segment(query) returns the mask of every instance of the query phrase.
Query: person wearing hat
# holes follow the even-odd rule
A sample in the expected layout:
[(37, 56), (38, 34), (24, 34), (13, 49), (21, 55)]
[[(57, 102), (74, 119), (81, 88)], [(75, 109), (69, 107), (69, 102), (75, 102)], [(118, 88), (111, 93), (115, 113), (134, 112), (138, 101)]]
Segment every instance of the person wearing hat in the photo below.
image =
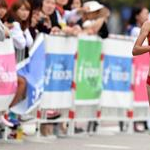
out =
[(109, 17), (110, 13), (109, 9), (107, 8), (103, 5), (96, 1), (88, 1), (83, 4), (84, 7), (88, 7), (89, 8), (87, 12), (84, 14), (83, 19), (83, 27), (85, 31), (89, 34), (97, 34), (101, 37), (104, 38), (108, 37), (108, 32), (107, 25), (107, 21)]

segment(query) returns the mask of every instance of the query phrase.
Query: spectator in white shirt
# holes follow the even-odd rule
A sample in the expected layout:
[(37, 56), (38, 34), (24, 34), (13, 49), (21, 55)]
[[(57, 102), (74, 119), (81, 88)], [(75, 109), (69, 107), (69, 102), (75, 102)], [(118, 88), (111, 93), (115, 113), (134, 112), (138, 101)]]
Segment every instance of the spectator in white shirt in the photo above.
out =
[(33, 43), (33, 39), (30, 33), (28, 27), (29, 29), (29, 19), (31, 6), (30, 5), (27, 1), (23, 0), (17, 0), (12, 6), (9, 12), (8, 13), (6, 24), (13, 25), (10, 27), (9, 25), (11, 37), (13, 38), (15, 49), (19, 50), (23, 50), (25, 49), (27, 50), (26, 53), (28, 53), (28, 50), (32, 45)]

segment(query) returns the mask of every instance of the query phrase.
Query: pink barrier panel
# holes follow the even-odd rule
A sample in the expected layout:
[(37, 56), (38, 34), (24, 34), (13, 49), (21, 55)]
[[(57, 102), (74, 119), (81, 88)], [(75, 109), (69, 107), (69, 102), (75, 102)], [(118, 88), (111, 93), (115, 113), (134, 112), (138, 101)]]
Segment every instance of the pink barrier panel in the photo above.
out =
[(16, 79), (17, 81), (16, 75), (16, 71), (15, 67), (16, 69), (15, 62), (15, 58), (14, 54), (11, 54), (7, 55), (0, 55), (0, 95), (7, 95), (14, 94), (16, 90), (17, 84)]
[(135, 102), (139, 103), (140, 102), (146, 102), (146, 104), (148, 100), (146, 88), (146, 82), (149, 66), (149, 54), (147, 53), (136, 57), (134, 57), (134, 69), (135, 67), (134, 72), (135, 70), (134, 77), (134, 98)]

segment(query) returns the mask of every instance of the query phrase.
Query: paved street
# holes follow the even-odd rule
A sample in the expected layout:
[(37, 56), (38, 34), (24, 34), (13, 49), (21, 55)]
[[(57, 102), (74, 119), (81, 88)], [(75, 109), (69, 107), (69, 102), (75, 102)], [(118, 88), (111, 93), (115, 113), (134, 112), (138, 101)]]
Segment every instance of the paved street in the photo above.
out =
[(9, 144), (4, 143), (0, 143), (0, 150), (150, 150), (150, 136), (148, 133), (142, 134), (138, 133), (131, 135), (124, 133), (110, 134), (106, 133), (108, 134), (89, 136), (85, 135), (73, 137), (69, 137), (54, 139), (48, 139), (35, 142), (30, 142), (25, 141), (21, 143), (7, 143)]

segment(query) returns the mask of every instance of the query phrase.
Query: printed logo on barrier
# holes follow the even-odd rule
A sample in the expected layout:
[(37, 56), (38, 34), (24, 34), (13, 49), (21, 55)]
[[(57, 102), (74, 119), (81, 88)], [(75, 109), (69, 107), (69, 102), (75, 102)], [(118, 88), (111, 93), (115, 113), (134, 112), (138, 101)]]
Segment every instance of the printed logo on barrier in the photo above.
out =
[[(99, 95), (101, 87), (99, 81), (98, 83), (100, 75), (100, 70), (99, 66), (94, 66), (94, 64), (92, 62), (88, 61), (82, 61), (82, 62), (79, 67), (77, 78), (77, 82), (79, 86), (80, 83), (80, 85), (82, 84), (90, 89), (90, 90), (95, 89), (95, 93), (97, 93)], [(84, 89), (85, 89), (85, 87), (81, 87)]]
[(77, 91), (79, 96), (85, 99), (94, 99), (98, 98), (101, 92), (101, 85), (100, 72), (100, 68), (99, 64), (95, 65), (92, 61), (88, 61), (82, 60), (78, 70), (77, 77)]
[[(80, 67), (79, 68), (78, 82), (82, 82), (83, 80), (87, 80), (94, 79), (100, 76), (99, 75), (100, 72), (98, 67), (93, 67), (93, 66), (92, 62), (90, 62), (82, 61), (82, 63)], [(95, 84), (94, 85), (95, 87)]]
[(134, 85), (134, 100), (137, 102), (145, 102), (147, 103), (148, 98), (146, 86), (146, 82), (149, 68), (149, 54), (147, 53), (144, 54), (137, 57), (134, 57), (134, 80), (135, 78), (134, 82), (135, 80)]
[(66, 55), (48, 54), (46, 57), (46, 64), (45, 87), (45, 91), (69, 91), (71, 90), (71, 86), (73, 78), (74, 60), (74, 55)]
[(132, 59), (130, 58), (120, 57), (105, 55), (104, 63), (103, 80), (103, 85), (105, 90), (118, 91), (126, 91), (124, 92), (130, 91), (131, 79), (131, 73)]
[(148, 65), (142, 65), (144, 66), (140, 65), (142, 66), (137, 66), (135, 73), (136, 74), (135, 77), (135, 84), (136, 86), (140, 86), (142, 82), (146, 83), (145, 82), (147, 78), (147, 75), (149, 67)]
[(16, 71), (15, 58), (14, 54), (9, 54), (11, 55), (0, 55), (0, 95), (7, 95), (14, 94), (16, 90), (17, 86), (17, 78)]

